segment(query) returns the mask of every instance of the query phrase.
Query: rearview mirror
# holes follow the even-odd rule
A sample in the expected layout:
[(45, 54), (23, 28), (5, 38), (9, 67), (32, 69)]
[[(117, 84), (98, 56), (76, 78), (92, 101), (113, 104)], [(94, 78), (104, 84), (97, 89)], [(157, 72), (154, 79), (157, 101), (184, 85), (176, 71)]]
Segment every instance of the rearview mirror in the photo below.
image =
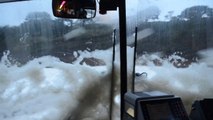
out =
[(52, 7), (54, 16), (64, 18), (68, 18), (81, 19), (85, 19), (94, 18), (96, 14), (96, 1), (94, 0), (52, 0)]

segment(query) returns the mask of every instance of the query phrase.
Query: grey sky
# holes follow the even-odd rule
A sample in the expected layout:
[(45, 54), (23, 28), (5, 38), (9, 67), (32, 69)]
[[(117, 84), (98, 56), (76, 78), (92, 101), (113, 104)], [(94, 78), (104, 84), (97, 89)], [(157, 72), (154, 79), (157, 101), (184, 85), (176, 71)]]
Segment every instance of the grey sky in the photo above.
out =
[(26, 15), (31, 12), (40, 11), (45, 11), (51, 14), (52, 16), (52, 13), (51, 0), (35, 0), (31, 1), (18, 2), (10, 3), (6, 3), (0, 4), (0, 12), (1, 18), (0, 25), (18, 25), (25, 20)]
[[(189, 7), (195, 6), (198, 5), (206, 5), (212, 8), (213, 8), (213, 0), (127, 0), (127, 8), (130, 10), (126, 12), (128, 13), (126, 14), (138, 14), (136, 13), (139, 11), (147, 8), (151, 6), (155, 6), (155, 7), (159, 8), (160, 12), (159, 20), (160, 19), (162, 20), (165, 19), (165, 15), (168, 14), (169, 11), (174, 11), (173, 15), (176, 16), (180, 14), (183, 10)], [(135, 11), (133, 12), (131, 11)]]
[[(127, 0), (127, 15), (132, 15), (137, 14), (138, 11), (145, 9), (151, 6), (155, 6), (159, 8), (160, 12), (160, 14), (159, 19), (163, 20), (168, 12), (169, 11), (174, 11), (173, 16), (180, 14), (181, 11), (188, 7), (194, 6), (197, 5), (206, 5), (212, 8), (213, 8), (213, 0)], [(10, 3), (6, 3), (0, 4), (0, 14), (1, 16), (0, 25), (18, 25), (22, 22), (23, 22), (27, 14), (31, 12), (40, 11), (44, 11), (48, 12), (53, 18), (52, 14), (51, 1), (53, 0), (35, 0), (31, 1), (20, 2)], [(98, 16), (97, 20), (102, 20), (106, 22), (109, 21), (114, 20), (118, 14), (117, 12), (109, 12), (109, 14), (105, 16)]]

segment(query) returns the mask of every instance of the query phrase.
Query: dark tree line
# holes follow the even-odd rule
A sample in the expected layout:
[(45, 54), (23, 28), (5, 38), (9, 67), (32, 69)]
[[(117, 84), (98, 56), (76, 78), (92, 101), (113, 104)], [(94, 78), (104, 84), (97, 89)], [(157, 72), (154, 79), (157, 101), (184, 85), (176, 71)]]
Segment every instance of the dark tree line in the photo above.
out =
[[(0, 55), (1, 57), (4, 50), (10, 50), (12, 57), (17, 59), (20, 63), (24, 63), (36, 57), (47, 55), (52, 55), (60, 58), (64, 61), (68, 62), (72, 62), (74, 58), (73, 51), (91, 49), (91, 50), (98, 49), (105, 49), (111, 47), (111, 41), (112, 29), (110, 26), (102, 24), (97, 24), (90, 20), (78, 20), (74, 22), (70, 19), (52, 19), (48, 13), (44, 12), (33, 12), (35, 13), (30, 13), (26, 16), (25, 21), (18, 26), (4, 26), (0, 27)], [(82, 27), (87, 31), (78, 37), (65, 40), (63, 36), (68, 33), (80, 27)]]
[[(71, 62), (75, 59), (73, 55), (73, 51), (80, 50), (91, 49), (89, 50), (102, 49), (106, 49), (112, 46), (112, 34), (113, 30), (111, 26), (106, 25), (102, 24), (97, 24), (91, 20), (79, 20), (75, 21), (68, 19), (52, 19), (48, 13), (42, 12), (35, 12), (27, 15), (25, 21), (18, 26), (0, 26), (0, 55), (1, 57), (4, 50), (10, 50), (12, 56), (18, 60), (19, 62), (24, 63), (31, 59), (45, 55), (52, 55), (60, 58), (66, 62)], [(196, 6), (185, 9), (179, 16), (174, 17), (168, 16), (172, 19), (168, 22), (143, 22), (138, 26), (139, 30), (146, 28), (152, 28), (155, 32), (150, 36), (146, 38), (138, 43), (138, 53), (141, 54), (144, 52), (152, 52), (161, 51), (168, 55), (172, 54), (178, 51), (183, 52), (186, 58), (191, 59), (196, 56), (197, 51), (208, 48), (213, 46), (213, 9), (206, 6)], [(65, 40), (63, 36), (79, 27), (83, 27), (86, 31), (86, 32), (79, 36)]]
[(173, 16), (169, 22), (148, 22), (140, 24), (139, 28), (141, 29), (148, 28), (153, 28), (154, 32), (154, 34), (145, 39), (141, 42), (137, 43), (139, 44), (138, 50), (139, 54), (140, 54), (146, 51), (147, 52), (152, 52), (161, 51), (165, 53), (165, 55), (169, 55), (174, 53), (175, 52), (182, 52), (184, 57), (192, 60), (195, 57), (197, 57), (197, 53), (199, 50), (206, 49), (212, 47), (213, 47), (213, 9), (206, 6), (194, 6), (184, 10), (179, 16), (174, 17)]

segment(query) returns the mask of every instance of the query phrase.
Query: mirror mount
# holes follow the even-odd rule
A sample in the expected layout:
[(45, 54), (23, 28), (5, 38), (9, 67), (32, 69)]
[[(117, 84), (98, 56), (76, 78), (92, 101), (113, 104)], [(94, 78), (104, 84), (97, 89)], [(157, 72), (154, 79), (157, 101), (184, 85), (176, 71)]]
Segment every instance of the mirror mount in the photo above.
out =
[(109, 11), (113, 11), (117, 10), (117, 8), (119, 4), (118, 5), (118, 0), (100, 0), (99, 5), (99, 13), (102, 14), (106, 14), (108, 10)]

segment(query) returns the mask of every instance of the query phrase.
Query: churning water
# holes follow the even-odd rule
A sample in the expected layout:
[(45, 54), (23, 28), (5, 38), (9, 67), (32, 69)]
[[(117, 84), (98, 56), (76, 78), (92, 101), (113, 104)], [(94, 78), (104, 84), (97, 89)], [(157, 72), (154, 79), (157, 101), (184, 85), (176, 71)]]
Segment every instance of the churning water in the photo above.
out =
[[(13, 64), (8, 60), (9, 52), (5, 52), (3, 57), (1, 58), (0, 67), (0, 120), (63, 120), (67, 119), (76, 120), (108, 120), (109, 116), (110, 96), (112, 68), (112, 50), (97, 50), (92, 52), (82, 51), (77, 51), (78, 55), (76, 61), (71, 64), (60, 61), (60, 59), (52, 56), (45, 56), (33, 59), (24, 65), (20, 66)], [(198, 52), (203, 59), (197, 60), (197, 62), (192, 63), (185, 67), (177, 67), (181, 65), (180, 61), (187, 61), (187, 60), (175, 54), (163, 59), (160, 53), (146, 54), (138, 57), (136, 67), (136, 73), (147, 72), (146, 76), (136, 76), (136, 91), (142, 90), (145, 91), (157, 90), (180, 96), (183, 100), (186, 108), (189, 112), (191, 104), (194, 100), (209, 97), (213, 97), (213, 84), (212, 80), (213, 76), (212, 58), (213, 50), (209, 50)], [(116, 81), (114, 88), (115, 93), (114, 98), (113, 116), (114, 120), (119, 119), (119, 65), (120, 67), (118, 56), (120, 55), (116, 55), (114, 80)], [(104, 62), (105, 64), (90, 66), (85, 63), (81, 64), (80, 63), (85, 58), (95, 58)], [(128, 56), (132, 56), (133, 50), (132, 48), (128, 47)], [(132, 74), (132, 64), (128, 65), (128, 74)], [(128, 57), (128, 63), (133, 63), (132, 62), (132, 57)]]

